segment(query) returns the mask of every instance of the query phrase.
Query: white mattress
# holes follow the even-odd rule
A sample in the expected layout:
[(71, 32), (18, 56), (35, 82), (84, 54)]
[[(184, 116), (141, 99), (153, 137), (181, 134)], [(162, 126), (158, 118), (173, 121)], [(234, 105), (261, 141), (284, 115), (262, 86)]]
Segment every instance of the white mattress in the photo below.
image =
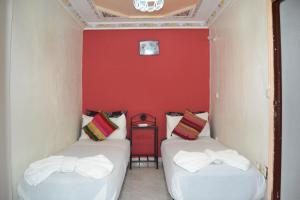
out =
[(114, 166), (113, 172), (105, 178), (96, 180), (91, 178), (83, 177), (76, 173), (54, 173), (43, 182), (37, 186), (30, 186), (23, 178), (18, 186), (18, 198), (25, 200), (99, 200), (113, 200), (118, 199), (126, 172), (130, 154), (130, 142), (127, 140), (106, 140), (101, 142), (97, 142), (87, 139), (85, 140), (81, 140), (72, 145), (57, 155), (75, 156), (80, 158), (100, 154), (104, 155), (113, 162)]
[(190, 141), (179, 139), (171, 139), (163, 141), (161, 148), (164, 170), (169, 193), (176, 200), (255, 200), (260, 200), (265, 196), (266, 185), (264, 177), (253, 167), (246, 171), (231, 167), (225, 164), (217, 165), (211, 165), (202, 169), (195, 173), (191, 173), (176, 165), (173, 161), (174, 155), (180, 150), (195, 152), (202, 152), (206, 149), (210, 149), (215, 151), (228, 149), (227, 148), (215, 140), (208, 137), (202, 137), (194, 141)]

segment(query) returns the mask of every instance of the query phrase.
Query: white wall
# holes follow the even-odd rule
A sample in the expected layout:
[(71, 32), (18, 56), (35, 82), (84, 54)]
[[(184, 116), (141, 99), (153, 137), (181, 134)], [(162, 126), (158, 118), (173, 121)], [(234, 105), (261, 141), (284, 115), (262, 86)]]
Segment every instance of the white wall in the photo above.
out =
[(216, 38), (215, 42), (211, 42), (211, 115), (213, 134), (223, 143), (231, 148), (236, 149), (241, 153), (251, 160), (254, 165), (257, 162), (267, 166), (268, 162), (269, 113), (269, 101), (267, 97), (269, 79), (268, 74), (268, 54), (267, 21), (267, 0), (234, 0), (224, 11), (210, 28), (210, 35)]
[(283, 107), (283, 116), (282, 139), (282, 171), (281, 194), (281, 200), (292, 200), (300, 199), (300, 192), (299, 188), (300, 182), (300, 158), (299, 154), (300, 150), (299, 146), (300, 136), (300, 108), (299, 104), (300, 100), (300, 85), (299, 81), (300, 73), (300, 21), (299, 23), (300, 15), (300, 0), (285, 0), (281, 5), (281, 29), (282, 51), (282, 65)]
[(11, 7), (10, 1), (6, 0), (0, 0), (0, 200), (7, 200), (11, 199), (10, 174), (9, 144), (9, 134), (8, 132), (9, 122), (8, 118), (9, 114), (8, 106), (9, 94), (9, 86), (8, 82), (9, 82), (8, 76), (9, 70), (9, 31), (9, 21), (11, 14)]
[(82, 91), (81, 69), (82, 61), (82, 29), (56, 0), (14, 0), (13, 7), (12, 42), (11, 74), (10, 78), (11, 86), (11, 145), (12, 175), (14, 190), (14, 195), (16, 191), (16, 185), (25, 170), (31, 162), (57, 152), (65, 148), (77, 139), (79, 131), (82, 101), (81, 99)]

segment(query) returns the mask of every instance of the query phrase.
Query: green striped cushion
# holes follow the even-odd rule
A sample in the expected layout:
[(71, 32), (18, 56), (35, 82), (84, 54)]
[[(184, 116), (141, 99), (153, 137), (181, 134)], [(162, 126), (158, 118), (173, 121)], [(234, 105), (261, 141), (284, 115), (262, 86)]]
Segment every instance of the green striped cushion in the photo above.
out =
[(105, 139), (118, 128), (118, 126), (112, 122), (109, 118), (104, 112), (101, 112), (96, 115), (95, 116), (92, 121), (85, 126), (84, 125), (83, 129), (90, 139), (96, 141), (100, 140), (101, 141)]
[(175, 128), (174, 127), (173, 134), (174, 134), (184, 139), (190, 140), (194, 140), (198, 138), (198, 136), (204, 127), (207, 121), (195, 115), (191, 112), (186, 110), (183, 117)]

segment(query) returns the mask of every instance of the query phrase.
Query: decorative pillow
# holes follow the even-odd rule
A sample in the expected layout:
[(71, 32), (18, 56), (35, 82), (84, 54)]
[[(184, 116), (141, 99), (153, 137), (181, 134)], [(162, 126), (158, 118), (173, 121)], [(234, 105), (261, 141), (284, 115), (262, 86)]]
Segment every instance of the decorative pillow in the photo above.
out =
[[(171, 133), (178, 124), (183, 117), (183, 113), (178, 115), (175, 115), (167, 113), (166, 116), (166, 122), (167, 134), (166, 135), (167, 139), (177, 139), (181, 137)], [(199, 113), (195, 115), (205, 120), (207, 120), (207, 122), (205, 126), (199, 135), (199, 137), (203, 136), (207, 136), (210, 137), (210, 126), (208, 120), (208, 112), (202, 112), (204, 113)]]
[(205, 126), (205, 125), (207, 121), (195, 115), (191, 112), (186, 110), (183, 117), (175, 128), (172, 132), (174, 134), (181, 137), (181, 138), (189, 140), (194, 140), (198, 138), (198, 136)]
[(91, 139), (95, 141), (102, 140), (106, 139), (110, 134), (118, 128), (118, 126), (113, 123), (107, 116), (104, 112), (101, 112), (96, 115), (95, 116), (91, 122), (90, 122), (83, 128), (85, 132), (89, 137)]
[[(123, 113), (122, 112), (120, 116), (117, 115), (113, 117), (109, 117), (110, 120), (120, 128), (116, 129), (108, 138), (105, 139), (125, 139), (127, 135), (126, 118), (125, 114)], [(79, 140), (89, 139), (89, 137), (85, 132), (83, 128), (90, 122), (91, 122), (93, 118), (92, 116), (82, 115), (82, 119), (81, 134)]]

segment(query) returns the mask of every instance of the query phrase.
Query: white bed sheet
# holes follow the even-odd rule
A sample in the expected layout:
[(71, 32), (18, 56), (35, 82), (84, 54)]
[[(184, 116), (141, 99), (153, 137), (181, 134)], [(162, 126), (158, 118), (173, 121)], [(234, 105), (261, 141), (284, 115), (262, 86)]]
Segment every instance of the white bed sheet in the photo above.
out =
[(54, 173), (43, 182), (36, 186), (30, 186), (24, 179), (19, 183), (17, 191), (18, 193), (18, 199), (27, 200), (116, 200), (119, 196), (125, 176), (130, 155), (130, 142), (127, 140), (106, 140), (101, 142), (97, 142), (87, 139), (78, 141), (65, 150), (56, 155), (75, 156), (80, 158), (89, 156), (93, 156), (101, 153), (114, 163), (114, 168), (111, 174), (104, 178), (98, 180), (91, 178), (83, 177), (76, 173)]
[(206, 149), (210, 149), (216, 151), (229, 149), (210, 137), (202, 137), (194, 141), (190, 141), (179, 139), (171, 139), (163, 141), (161, 148), (162, 157), (165, 175), (169, 193), (176, 200), (262, 200), (265, 194), (266, 186), (264, 177), (260, 174), (256, 168), (252, 167), (247, 171), (243, 171), (224, 164), (218, 165), (211, 165), (202, 169), (195, 173), (191, 173), (178, 166), (173, 162), (173, 158), (176, 153), (181, 150), (196, 152), (202, 152)]

